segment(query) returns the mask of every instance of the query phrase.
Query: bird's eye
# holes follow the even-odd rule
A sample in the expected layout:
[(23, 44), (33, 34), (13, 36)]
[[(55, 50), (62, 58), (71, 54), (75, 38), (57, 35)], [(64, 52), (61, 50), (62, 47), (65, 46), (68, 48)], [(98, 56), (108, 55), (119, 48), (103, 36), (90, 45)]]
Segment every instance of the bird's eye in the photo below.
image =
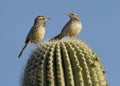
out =
[(45, 20), (45, 18), (42, 19)]
[(72, 12), (71, 15), (74, 15)]

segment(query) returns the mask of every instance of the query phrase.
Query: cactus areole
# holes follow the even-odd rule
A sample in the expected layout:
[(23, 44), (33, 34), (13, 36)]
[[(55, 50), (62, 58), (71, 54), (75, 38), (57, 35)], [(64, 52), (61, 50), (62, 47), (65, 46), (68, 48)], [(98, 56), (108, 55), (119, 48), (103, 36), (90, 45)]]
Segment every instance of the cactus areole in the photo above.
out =
[(99, 57), (89, 48), (87, 44), (80, 40), (76, 39), (66, 39), (64, 40), (48, 42), (41, 44), (33, 51), (29, 59), (28, 60), (26, 67), (24, 71), (22, 83), (22, 86), (107, 86), (107, 84), (105, 76), (103, 67), (100, 62)]

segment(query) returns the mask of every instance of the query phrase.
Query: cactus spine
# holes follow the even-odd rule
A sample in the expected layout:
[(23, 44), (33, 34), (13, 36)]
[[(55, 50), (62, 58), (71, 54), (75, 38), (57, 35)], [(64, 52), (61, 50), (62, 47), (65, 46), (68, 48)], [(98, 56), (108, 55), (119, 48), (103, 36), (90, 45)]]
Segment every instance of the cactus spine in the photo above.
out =
[(30, 57), (27, 63), (23, 77), (22, 86), (105, 86), (107, 85), (106, 80), (104, 73), (104, 70), (99, 60), (99, 57), (83, 42), (81, 40), (71, 39), (70, 40), (66, 39), (67, 40), (55, 41), (51, 42), (47, 42), (43, 44), (39, 45), (39, 47), (37, 47)]

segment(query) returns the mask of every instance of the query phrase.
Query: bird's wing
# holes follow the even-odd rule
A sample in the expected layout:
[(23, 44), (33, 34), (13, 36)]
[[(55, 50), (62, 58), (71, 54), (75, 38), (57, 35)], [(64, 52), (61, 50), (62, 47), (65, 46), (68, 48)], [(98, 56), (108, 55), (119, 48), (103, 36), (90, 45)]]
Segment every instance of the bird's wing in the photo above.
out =
[(25, 43), (29, 41), (29, 40), (34, 34), (34, 33), (38, 32), (37, 31), (36, 27), (37, 28), (36, 26), (32, 26), (32, 27), (29, 32), (26, 38), (26, 39)]
[(65, 29), (66, 31), (66, 27), (68, 27), (70, 23), (70, 21), (68, 21), (63, 28), (61, 32), (62, 33), (64, 33), (64, 30), (66, 33)]

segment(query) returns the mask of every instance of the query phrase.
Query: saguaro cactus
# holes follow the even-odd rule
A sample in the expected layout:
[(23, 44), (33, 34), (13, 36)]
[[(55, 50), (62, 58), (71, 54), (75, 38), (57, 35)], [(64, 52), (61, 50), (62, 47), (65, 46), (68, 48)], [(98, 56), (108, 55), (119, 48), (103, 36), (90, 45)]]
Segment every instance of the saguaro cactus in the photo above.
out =
[(24, 73), (22, 82), (22, 86), (105, 86), (107, 85), (105, 76), (104, 74), (105, 72), (100, 62), (99, 58), (85, 43), (80, 40), (74, 39), (69, 39), (64, 40), (50, 42), (47, 42), (39, 45), (33, 52), (28, 60)]

